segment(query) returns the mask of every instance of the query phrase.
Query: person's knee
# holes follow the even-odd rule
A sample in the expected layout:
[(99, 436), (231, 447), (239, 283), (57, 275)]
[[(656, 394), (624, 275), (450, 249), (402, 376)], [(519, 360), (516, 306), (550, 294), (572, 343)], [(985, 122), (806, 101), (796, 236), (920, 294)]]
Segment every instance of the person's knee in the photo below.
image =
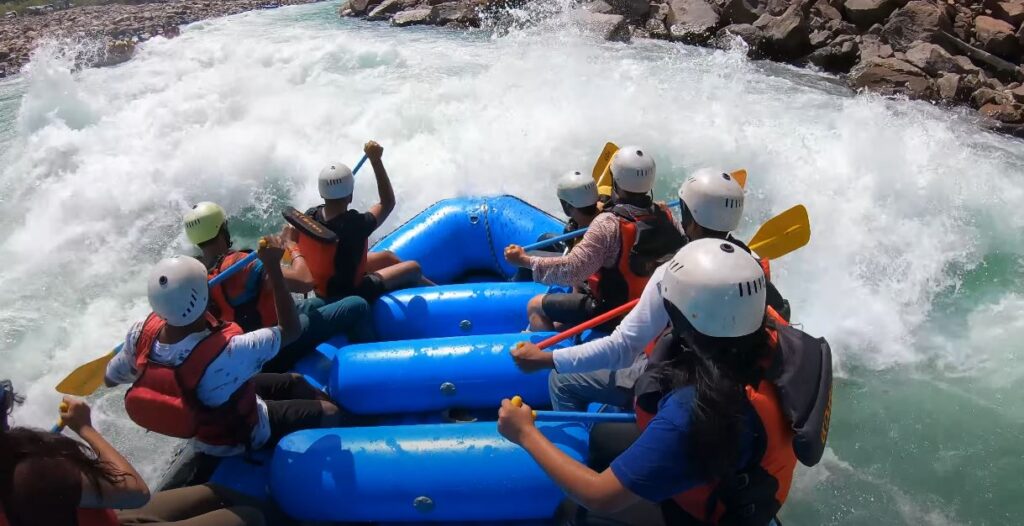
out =
[(533, 313), (539, 314), (543, 315), (543, 302), (544, 296), (543, 294), (537, 295), (530, 299), (528, 303), (528, 312)]
[(379, 252), (381, 260), (384, 264), (388, 266), (398, 264), (402, 261), (395, 253), (389, 250), (385, 250), (380, 252)]

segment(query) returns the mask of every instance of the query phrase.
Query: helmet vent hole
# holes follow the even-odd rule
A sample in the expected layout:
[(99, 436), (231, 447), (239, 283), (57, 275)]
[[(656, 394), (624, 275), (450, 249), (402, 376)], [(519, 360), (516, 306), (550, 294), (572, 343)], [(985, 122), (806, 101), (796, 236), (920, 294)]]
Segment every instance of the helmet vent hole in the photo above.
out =
[(734, 249), (732, 245), (727, 243), (723, 243), (719, 246), (723, 252), (729, 253), (733, 253)]
[(644, 155), (642, 150), (637, 150), (636, 153), (636, 155), (642, 157)]
[(163, 287), (167, 286), (168, 282), (168, 278), (165, 276), (160, 276), (159, 280), (158, 281), (160, 286)]
[(722, 174), (723, 179), (728, 181), (732, 180), (731, 176), (729, 174), (725, 173)]

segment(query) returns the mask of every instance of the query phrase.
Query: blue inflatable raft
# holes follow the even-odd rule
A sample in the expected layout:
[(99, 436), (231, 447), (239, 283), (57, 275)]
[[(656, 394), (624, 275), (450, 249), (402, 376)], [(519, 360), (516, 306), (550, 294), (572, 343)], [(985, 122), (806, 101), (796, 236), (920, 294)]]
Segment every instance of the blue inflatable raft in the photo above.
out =
[[(380, 341), (349, 346), (342, 336), (326, 342), (299, 363), (296, 370), (327, 392), (349, 411), (375, 419), (376, 426), (300, 431), (284, 438), (273, 452), (259, 452), (260, 463), (234, 458), (221, 461), (211, 480), (254, 495), (273, 498), (288, 515), (308, 521), (398, 523), (546, 524), (564, 495), (523, 450), (501, 438), (493, 421), (501, 399), (519, 393), (531, 406), (548, 406), (547, 374), (520, 373), (510, 358), (509, 349), (520, 341), (537, 341), (551, 334), (527, 333), (526, 305), (530, 298), (548, 289), (529, 282), (510, 282), (516, 271), (502, 257), (504, 246), (534, 242), (544, 234), (562, 232), (564, 223), (515, 197), (503, 196), (490, 198), (454, 198), (436, 203), (378, 242), (372, 250), (390, 250), (405, 260), (418, 260), (427, 276), (442, 286), (404, 290), (383, 297), (374, 304), (374, 323)], [(571, 457), (584, 461), (588, 447), (587, 429), (581, 424), (539, 423), (543, 433)], [(443, 409), (469, 410), (483, 421), (472, 423), (445, 423)]]

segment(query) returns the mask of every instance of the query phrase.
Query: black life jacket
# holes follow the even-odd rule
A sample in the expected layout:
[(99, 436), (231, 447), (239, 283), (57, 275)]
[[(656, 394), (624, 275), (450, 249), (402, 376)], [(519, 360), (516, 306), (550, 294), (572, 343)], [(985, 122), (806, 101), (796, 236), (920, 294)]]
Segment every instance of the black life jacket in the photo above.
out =
[(619, 223), (620, 247), (616, 265), (610, 268), (601, 268), (586, 280), (591, 292), (598, 304), (598, 312), (610, 310), (639, 297), (655, 269), (670, 259), (685, 243), (685, 238), (677, 229), (668, 208), (661, 205), (653, 205), (638, 216), (633, 214), (624, 206), (616, 205), (602, 213), (614, 214)]

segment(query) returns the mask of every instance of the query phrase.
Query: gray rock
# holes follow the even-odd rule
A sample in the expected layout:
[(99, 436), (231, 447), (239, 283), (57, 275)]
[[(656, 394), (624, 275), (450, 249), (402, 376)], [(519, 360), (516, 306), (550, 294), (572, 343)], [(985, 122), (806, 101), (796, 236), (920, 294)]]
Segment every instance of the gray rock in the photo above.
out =
[(765, 40), (763, 32), (758, 28), (750, 24), (733, 24), (720, 29), (716, 34), (715, 39), (715, 43), (718, 48), (729, 49), (734, 46), (737, 36), (747, 47), (747, 55), (753, 58), (761, 55), (765, 45)]
[(888, 20), (883, 28), (882, 35), (896, 51), (905, 51), (915, 41), (930, 41), (939, 30), (950, 31), (953, 27), (945, 8), (922, 0), (913, 0), (895, 12)]
[(1008, 90), (1008, 94), (1013, 98), (1015, 102), (1020, 103), (1024, 103), (1024, 86), (1018, 86)]
[(950, 101), (958, 101), (960, 94), (961, 76), (953, 73), (945, 73), (935, 81), (938, 97), (943, 100)]
[(721, 15), (724, 20), (731, 24), (750, 24), (759, 18), (764, 11), (763, 5), (756, 0), (726, 0), (720, 4), (721, 6)]
[(594, 13), (603, 14), (614, 14), (614, 8), (608, 3), (603, 0), (594, 0), (584, 5), (584, 9)]
[(845, 36), (840, 40), (835, 41), (826, 46), (816, 50), (807, 56), (807, 60), (812, 64), (826, 71), (836, 73), (843, 73), (849, 71), (857, 61), (859, 54), (858, 46), (854, 38), (849, 36)]
[(599, 35), (604, 39), (610, 41), (615, 41), (626, 42), (630, 40), (631, 34), (628, 23), (625, 17), (620, 15), (592, 13), (583, 9), (577, 9), (572, 12), (573, 19), (584, 28)]
[(763, 31), (768, 52), (772, 58), (787, 60), (805, 55), (810, 49), (808, 16), (805, 11), (810, 6), (809, 2), (795, 2), (782, 15), (775, 17), (766, 15), (761, 17), (754, 25)]
[(673, 38), (687, 43), (704, 43), (712, 36), (719, 25), (720, 17), (711, 4), (704, 0), (670, 0), (669, 5), (669, 11), (666, 19), (666, 23)]
[(844, 0), (843, 9), (848, 20), (861, 27), (868, 28), (874, 24), (883, 22), (889, 15), (899, 7), (897, 0)]
[(616, 14), (620, 14), (626, 17), (630, 20), (637, 21), (641, 21), (645, 19), (650, 12), (650, 7), (649, 0), (607, 0), (614, 9)]
[(916, 99), (926, 99), (931, 98), (934, 92), (934, 84), (923, 71), (908, 63), (894, 58), (871, 58), (859, 63), (851, 70), (849, 80), (853, 87), (859, 89), (866, 89), (886, 95), (903, 95)]
[(394, 15), (391, 20), (391, 25), (398, 27), (405, 27), (415, 25), (424, 25), (433, 23), (432, 14), (433, 8), (420, 8), (401, 12)]
[(843, 17), (841, 12), (827, 0), (818, 0), (814, 5), (813, 12), (816, 12), (822, 18), (829, 21), (841, 21)]
[(982, 106), (978, 111), (986, 117), (1002, 123), (1014, 124), (1018, 124), (1024, 121), (1024, 114), (1022, 114), (1021, 105), (1005, 104), (999, 104), (992, 103)]
[(474, 6), (467, 2), (448, 2), (436, 5), (432, 9), (432, 18), (435, 24), (442, 25), (449, 25), (453, 24), (460, 27), (479, 27), (480, 21), (477, 10)]
[(381, 3), (381, 0), (349, 0), (348, 5), (353, 14), (360, 16), (364, 15)]
[(367, 15), (366, 19), (373, 21), (381, 21), (390, 19), (392, 15), (401, 11), (407, 9), (416, 5), (416, 0), (385, 0), (371, 10)]
[(974, 22), (975, 34), (982, 48), (995, 55), (1012, 60), (1018, 56), (1020, 48), (1019, 42), (1014, 33), (1014, 28), (1007, 22), (986, 16), (978, 16)]
[(663, 21), (655, 18), (650, 18), (645, 25), (645, 29), (652, 38), (661, 39), (666, 40), (670, 38), (670, 34)]
[(809, 42), (812, 47), (817, 49), (824, 46), (829, 43), (832, 38), (832, 34), (828, 31), (824, 30), (817, 30), (812, 32), (809, 36)]
[(905, 53), (906, 60), (934, 77), (946, 72), (964, 74), (971, 72), (952, 55), (940, 46), (930, 43), (917, 41)]
[(1013, 96), (1006, 92), (985, 87), (983, 87), (974, 91), (970, 98), (971, 103), (976, 107), (979, 108), (989, 104), (1004, 105), (1013, 103)]
[(1024, 0), (987, 0), (984, 5), (992, 11), (992, 16), (999, 19), (1007, 22), (1018, 28), (1024, 20)]

